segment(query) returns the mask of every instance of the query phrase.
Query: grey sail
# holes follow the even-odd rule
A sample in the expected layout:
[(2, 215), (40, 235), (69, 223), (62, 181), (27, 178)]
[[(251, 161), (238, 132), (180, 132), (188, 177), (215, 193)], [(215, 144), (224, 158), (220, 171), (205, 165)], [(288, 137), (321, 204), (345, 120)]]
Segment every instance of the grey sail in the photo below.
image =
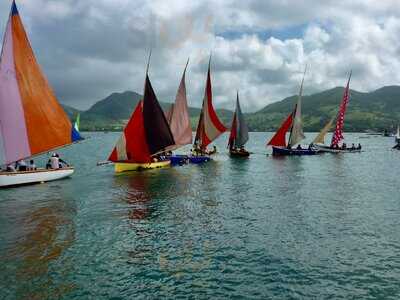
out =
[(298, 143), (305, 138), (303, 131), (301, 112), (301, 104), (303, 88), (304, 79), (306, 71), (306, 68), (303, 75), (303, 77), (300, 88), (298, 99), (295, 110), (294, 115), (293, 123), (290, 136), (288, 145), (292, 147), (293, 146)]
[(239, 97), (237, 93), (236, 113), (237, 121), (237, 137), (235, 140), (235, 146), (239, 148), (245, 145), (249, 138), (248, 131), (248, 127), (246, 123), (240, 107), (239, 98)]

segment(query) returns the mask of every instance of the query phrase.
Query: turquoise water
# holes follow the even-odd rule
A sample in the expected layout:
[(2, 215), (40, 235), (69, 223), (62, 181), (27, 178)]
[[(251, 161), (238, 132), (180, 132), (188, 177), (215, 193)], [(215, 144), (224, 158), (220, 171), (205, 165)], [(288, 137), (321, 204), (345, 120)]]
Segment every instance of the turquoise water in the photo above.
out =
[(226, 135), (218, 140), (220, 153), (213, 162), (199, 166), (188, 166), (115, 176), (111, 166), (95, 167), (96, 162), (105, 159), (119, 134), (92, 133), (90, 139), (61, 151), (62, 156), (77, 167), (73, 178), (56, 182), (0, 191), (0, 294), (2, 299), (157, 299), (164, 298), (195, 299), (265, 299), (269, 298), (286, 299), (351, 299), (400, 298), (400, 216), (399, 181), (400, 151), (390, 151), (394, 139), (381, 137), (359, 138), (362, 134), (346, 134), (347, 140), (364, 144), (365, 153), (279, 158), (266, 157), (264, 145), (271, 133), (252, 133), (248, 148), (256, 153), (247, 160), (232, 160), (225, 153)]

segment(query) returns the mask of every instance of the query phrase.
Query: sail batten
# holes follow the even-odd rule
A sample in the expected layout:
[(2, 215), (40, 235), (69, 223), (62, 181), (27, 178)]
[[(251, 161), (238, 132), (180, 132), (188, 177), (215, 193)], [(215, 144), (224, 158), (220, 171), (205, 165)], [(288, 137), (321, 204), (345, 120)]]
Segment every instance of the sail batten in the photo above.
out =
[(13, 2), (5, 33), (0, 61), (0, 165), (7, 164), (25, 158), (36, 155), (65, 146), (81, 139), (80, 135), (74, 128), (68, 117), (57, 100), (46, 78), (37, 62), (24, 28), (15, 2)]
[(210, 59), (208, 68), (205, 92), (203, 100), (202, 109), (199, 120), (197, 128), (195, 140), (194, 144), (201, 149), (205, 150), (207, 146), (227, 130), (219, 119), (213, 107), (212, 100), (211, 70), (210, 72), (211, 57)]

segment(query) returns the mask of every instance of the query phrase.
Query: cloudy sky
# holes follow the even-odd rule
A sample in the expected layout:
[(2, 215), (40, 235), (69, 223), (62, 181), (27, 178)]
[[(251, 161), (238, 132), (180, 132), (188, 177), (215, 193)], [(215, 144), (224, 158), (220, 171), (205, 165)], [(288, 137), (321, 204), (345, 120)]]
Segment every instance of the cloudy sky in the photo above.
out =
[[(142, 93), (146, 60), (151, 47), (153, 52), (150, 68), (150, 78), (160, 100), (173, 101), (186, 60), (190, 57), (187, 79), (188, 100), (190, 105), (199, 107), (202, 100), (208, 58), (211, 51), (215, 107), (233, 108), (237, 88), (240, 92), (242, 105), (245, 111), (254, 111), (297, 92), (303, 69), (307, 63), (309, 71), (305, 81), (305, 94), (344, 85), (349, 69), (353, 69), (352, 88), (363, 91), (370, 91), (385, 85), (400, 85), (400, 0), (353, 0), (349, 1), (325, 0), (251, 0), (245, 1), (223, 0), (216, 1), (158, 0), (147, 1), (129, 0), (19, 0), (17, 4), (37, 57), (61, 102), (84, 109), (113, 92), (121, 92), (129, 89)], [(0, 29), (4, 32), (11, 0), (0, 0)]]

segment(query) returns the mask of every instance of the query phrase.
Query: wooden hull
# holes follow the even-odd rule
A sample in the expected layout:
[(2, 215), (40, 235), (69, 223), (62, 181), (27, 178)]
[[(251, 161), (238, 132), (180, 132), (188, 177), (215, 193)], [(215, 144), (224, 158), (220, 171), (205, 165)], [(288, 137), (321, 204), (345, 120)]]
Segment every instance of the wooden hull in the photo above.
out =
[(170, 160), (164, 160), (166, 161), (162, 161), (150, 163), (144, 163), (118, 162), (114, 164), (116, 173), (119, 173), (131, 171), (141, 171), (150, 169), (163, 168), (168, 167), (172, 164)]
[(317, 149), (318, 149), (319, 152), (334, 153), (358, 153), (362, 151), (361, 149), (350, 149), (352, 148), (344, 149), (334, 149), (328, 146), (324, 145), (317, 144), (313, 146)]
[(245, 158), (250, 156), (250, 153), (248, 151), (244, 150), (245, 151), (231, 151), (229, 152), (231, 157), (236, 157), (243, 158), (243, 157)]
[(4, 172), (0, 172), (0, 187), (8, 187), (39, 183), (51, 181), (58, 180), (71, 176), (74, 172), (74, 168), (68, 167), (69, 168), (55, 169), (40, 169), (33, 171)]
[(271, 153), (275, 156), (297, 156), (314, 155), (318, 153), (318, 151), (314, 149), (290, 149), (282, 147), (274, 147), (273, 145), (273, 153)]

